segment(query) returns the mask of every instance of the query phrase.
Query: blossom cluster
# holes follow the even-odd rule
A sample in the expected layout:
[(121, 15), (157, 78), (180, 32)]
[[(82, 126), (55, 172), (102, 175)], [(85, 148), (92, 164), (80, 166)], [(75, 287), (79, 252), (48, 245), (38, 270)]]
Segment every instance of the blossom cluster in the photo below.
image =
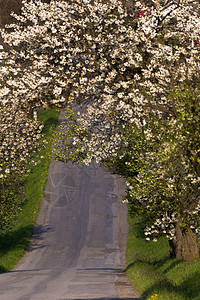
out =
[(22, 171), (27, 161), (36, 149), (38, 145), (38, 140), (41, 136), (42, 125), (41, 125), (27, 117), (26, 113), (22, 111), (18, 110), (18, 108), (10, 105), (6, 105), (0, 106), (0, 178), (6, 177), (9, 173), (18, 171)]

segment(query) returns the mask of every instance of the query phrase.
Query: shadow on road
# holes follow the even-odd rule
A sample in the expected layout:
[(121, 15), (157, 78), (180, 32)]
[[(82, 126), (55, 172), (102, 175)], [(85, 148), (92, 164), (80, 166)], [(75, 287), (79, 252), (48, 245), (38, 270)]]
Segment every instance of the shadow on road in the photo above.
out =
[[(141, 298), (122, 298), (124, 299), (120, 298), (108, 298), (104, 297), (106, 298), (102, 297), (104, 298), (100, 297), (102, 298), (77, 298), (72, 300), (121, 300), (119, 299), (124, 300), (141, 300)], [(70, 300), (66, 298), (67, 299), (62, 299), (65, 300)]]

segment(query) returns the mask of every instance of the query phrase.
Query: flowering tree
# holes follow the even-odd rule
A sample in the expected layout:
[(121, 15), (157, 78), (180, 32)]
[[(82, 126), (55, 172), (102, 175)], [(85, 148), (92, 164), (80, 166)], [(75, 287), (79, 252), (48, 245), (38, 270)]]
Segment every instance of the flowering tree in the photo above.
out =
[(0, 229), (1, 229), (8, 225), (10, 221), (16, 214), (20, 208), (22, 200), (22, 181), (25, 171), (27, 171), (27, 164), (29, 161), (31, 156), (34, 155), (38, 147), (38, 140), (41, 136), (41, 130), (43, 126), (37, 122), (28, 118), (26, 113), (13, 104), (7, 105), (0, 103), (0, 212)]
[[(111, 1), (113, 6), (107, 7), (103, 15), (99, 12), (89, 14), (91, 32), (86, 34), (85, 51), (86, 63), (85, 70), (71, 95), (75, 99), (82, 95), (94, 102), (87, 106), (85, 114), (79, 114), (79, 119), (73, 122), (73, 134), (77, 133), (72, 143), (75, 147), (75, 159), (82, 159), (87, 165), (93, 160), (107, 162), (123, 161), (126, 173), (137, 174), (137, 177), (128, 177), (128, 198), (132, 212), (142, 214), (146, 213), (147, 226), (144, 233), (148, 236), (153, 236), (154, 241), (162, 233), (166, 234), (169, 240), (171, 248), (171, 254), (177, 257), (184, 256), (185, 262), (199, 257), (198, 243), (195, 233), (199, 233), (199, 189), (200, 185), (199, 158), (199, 140), (198, 136), (199, 122), (199, 91), (197, 87), (199, 83), (199, 47), (194, 47), (194, 41), (199, 40), (199, 16), (194, 7), (184, 4), (173, 5), (167, 8), (151, 6), (142, 7), (141, 3), (136, 3), (135, 9), (130, 10)], [(58, 137), (58, 141), (64, 141), (63, 147), (58, 154), (59, 158), (66, 159), (71, 156), (72, 146), (67, 140), (70, 134), (66, 130), (66, 136)], [(138, 18), (136, 13), (143, 9), (142, 16)]]
[[(13, 94), (13, 101), (10, 101), (11, 97), (7, 98), (7, 96), (10, 90), (7, 86), (12, 87), (16, 86), (13, 79), (14, 75), (16, 75), (20, 68), (12, 58), (10, 54), (3, 51), (4, 46), (8, 52), (9, 48), (3, 41), (0, 36), (0, 84), (1, 88), (0, 95), (0, 229), (3, 229), (10, 224), (11, 221), (16, 215), (21, 208), (23, 196), (23, 187), (22, 185), (24, 173), (27, 169), (27, 162), (32, 155), (35, 155), (35, 150), (37, 152), (38, 140), (41, 136), (42, 125), (33, 120), (28, 117), (26, 112), (22, 110), (18, 105), (16, 95)], [(0, 27), (14, 20), (10, 15), (11, 10), (20, 11), (21, 4), (21, 0), (0, 0)], [(17, 76), (15, 76), (15, 80), (17, 81)]]
[[(180, 90), (173, 93), (173, 99), (176, 99), (176, 108), (177, 116), (162, 120), (157, 119), (151, 117), (150, 125), (146, 123), (144, 131), (150, 129), (151, 133), (150, 139), (146, 139), (146, 159), (141, 161), (140, 170), (135, 178), (128, 178), (128, 198), (132, 213), (140, 213), (145, 216), (146, 222), (148, 225), (144, 231), (148, 241), (151, 235), (156, 240), (160, 233), (166, 234), (169, 240), (171, 248), (171, 255), (178, 257), (184, 256), (186, 262), (198, 257), (199, 253), (197, 238), (192, 230), (197, 234), (200, 228), (200, 220), (199, 216), (200, 202), (199, 194), (200, 184), (200, 176), (199, 146), (200, 142), (198, 133), (199, 127), (200, 114), (199, 105), (200, 101), (199, 90), (195, 91), (188, 87), (182, 87)], [(189, 243), (191, 254), (188, 254)]]
[[(37, 150), (38, 144), (38, 140), (41, 136), (41, 130), (43, 126), (36, 121), (29, 118), (26, 113), (19, 108), (16, 100), (16, 103), (9, 103), (1, 101), (0, 104), (0, 212), (0, 229), (2, 229), (9, 224), (10, 220), (16, 215), (20, 208), (22, 200), (22, 188), (21, 186), (24, 173), (27, 169), (27, 164), (31, 156), (34, 155)], [(5, 87), (4, 92), (5, 94), (7, 92)]]
[[(85, 103), (86, 107), (79, 115), (78, 122), (75, 118), (70, 121), (75, 135), (73, 142), (75, 159), (81, 159), (88, 164), (94, 159), (116, 165), (109, 162), (123, 161), (127, 171), (132, 170), (132, 174), (138, 174), (138, 178), (143, 179), (138, 186), (136, 179), (130, 179), (130, 187), (133, 181), (137, 188), (133, 196), (138, 209), (143, 202), (143, 209), (148, 209), (149, 204), (152, 212), (150, 226), (157, 221), (157, 228), (164, 233), (162, 218), (168, 212), (164, 207), (176, 200), (183, 203), (189, 201), (177, 192), (189, 184), (188, 195), (192, 195), (193, 206), (182, 205), (188, 210), (187, 218), (191, 217), (189, 213), (198, 210), (198, 197), (195, 192), (198, 188), (199, 152), (195, 147), (181, 154), (178, 147), (174, 148), (172, 144), (185, 145), (176, 141), (183, 139), (183, 119), (179, 110), (179, 97), (185, 112), (187, 107), (181, 97), (170, 96), (170, 93), (182, 93), (181, 85), (185, 84), (190, 87), (193, 95), (198, 95), (196, 88), (199, 82), (199, 46), (194, 44), (199, 40), (200, 19), (198, 12), (198, 3), (189, 4), (184, 3), (155, 5), (153, 1), (145, 4), (139, 1), (133, 6), (126, 2), (95, 0), (60, 1), (52, 0), (49, 4), (38, 1), (23, 1), (22, 16), (16, 16), (18, 24), (10, 25), (8, 29), (2, 31), (3, 40), (11, 46), (10, 58), (15, 62), (15, 71), (10, 72), (9, 62), (3, 72), (4, 84), (1, 88), (4, 92), (3, 101), (13, 102), (16, 98), (20, 107), (29, 111), (46, 104), (72, 102)], [(72, 149), (66, 141), (67, 133), (57, 138), (62, 146), (58, 156), (64, 160), (68, 159), (69, 152), (66, 148)], [(188, 230), (189, 226), (199, 227), (185, 218), (186, 228), (181, 224), (183, 215), (173, 223), (178, 225), (180, 230)], [(178, 179), (182, 171), (174, 166), (183, 163), (187, 165), (183, 168), (187, 175), (181, 177), (180, 186)], [(166, 204), (162, 209), (155, 204), (161, 194)], [(158, 187), (152, 201), (149, 192), (153, 193), (153, 188), (160, 179), (161, 183)], [(176, 181), (167, 192), (167, 180)], [(191, 115), (200, 114), (189, 105)], [(136, 194), (140, 187), (144, 189), (139, 198)], [(175, 153), (176, 163), (168, 163)], [(177, 205), (175, 211), (171, 210), (169, 218), (178, 211)], [(197, 107), (199, 107), (199, 98), (195, 96)], [(10, 73), (5, 85), (6, 72)], [(161, 136), (159, 149), (157, 136)], [(176, 132), (176, 122), (181, 122)], [(172, 237), (166, 229), (167, 238)], [(156, 172), (152, 175), (151, 169)], [(150, 183), (153, 182), (152, 191)], [(187, 101), (192, 100), (187, 96)], [(165, 135), (161, 134), (164, 129)], [(133, 170), (132, 161), (135, 166)], [(172, 169), (166, 167), (170, 165)]]

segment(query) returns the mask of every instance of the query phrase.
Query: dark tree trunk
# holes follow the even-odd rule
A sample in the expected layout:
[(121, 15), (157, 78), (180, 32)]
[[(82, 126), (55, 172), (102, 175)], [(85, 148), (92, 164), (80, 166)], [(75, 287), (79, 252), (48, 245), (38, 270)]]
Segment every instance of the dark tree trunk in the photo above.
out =
[(183, 256), (182, 249), (182, 241), (183, 237), (181, 229), (178, 223), (176, 225), (176, 258), (178, 259), (182, 257)]
[(174, 240), (169, 240), (169, 245), (170, 257), (171, 259), (176, 258), (176, 241)]

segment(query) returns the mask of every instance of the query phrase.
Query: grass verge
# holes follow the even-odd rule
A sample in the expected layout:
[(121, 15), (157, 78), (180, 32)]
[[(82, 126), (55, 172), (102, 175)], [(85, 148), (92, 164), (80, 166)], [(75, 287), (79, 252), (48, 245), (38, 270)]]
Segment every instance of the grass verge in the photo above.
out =
[(44, 136), (40, 141), (46, 140), (46, 145), (45, 149), (41, 149), (33, 161), (40, 162), (34, 166), (34, 163), (29, 166), (31, 171), (25, 179), (24, 183), (25, 189), (25, 197), (22, 211), (18, 214), (16, 220), (13, 221), (11, 226), (0, 233), (0, 273), (12, 270), (14, 267), (24, 255), (33, 232), (34, 227), (44, 193), (45, 184), (47, 179), (49, 165), (51, 160), (51, 147), (53, 134), (56, 126), (59, 114), (59, 110), (55, 108), (40, 111), (38, 115), (38, 119), (44, 122), (43, 132)]
[(161, 237), (158, 242), (146, 241), (143, 232), (144, 227), (141, 221), (135, 217), (135, 219), (129, 218), (129, 233), (127, 249), (127, 274), (130, 280), (132, 281), (134, 289), (138, 291), (143, 299), (174, 300), (187, 300), (191, 299), (196, 300), (200, 300), (200, 260), (194, 262), (186, 265), (184, 265), (183, 260), (170, 259), (169, 254), (169, 248), (167, 238)]

